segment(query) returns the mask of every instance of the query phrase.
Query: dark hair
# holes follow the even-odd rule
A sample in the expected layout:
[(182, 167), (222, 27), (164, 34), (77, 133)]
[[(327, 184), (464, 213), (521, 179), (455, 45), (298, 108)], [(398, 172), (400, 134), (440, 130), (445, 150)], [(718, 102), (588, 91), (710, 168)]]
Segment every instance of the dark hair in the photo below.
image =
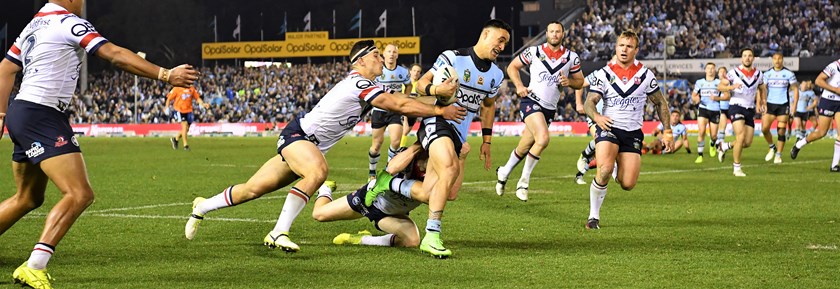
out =
[(490, 27), (503, 29), (510, 33), (512, 29), (510, 25), (505, 22), (501, 20), (496, 19), (492, 19), (488, 21), (483, 25), (483, 29), (486, 28), (492, 28)]
[(784, 57), (784, 54), (780, 51), (778, 52), (773, 53), (772, 57), (773, 56), (774, 56), (778, 55)]
[(709, 66), (710, 65), (714, 67), (715, 65), (716, 67), (716, 64), (712, 62), (707, 62), (705, 66)]
[(754, 55), (755, 55), (754, 50), (751, 48), (744, 48), (740, 50), (739, 56), (742, 56), (745, 51), (749, 51)]
[(551, 25), (556, 24), (560, 25), (563, 31), (564, 30), (565, 32), (565, 27), (561, 22), (554, 20), (556, 21), (552, 21), (550, 22), (545, 26), (547, 27)]
[(359, 54), (360, 51), (369, 49), (371, 47), (375, 47), (375, 43), (373, 40), (367, 39), (369, 40), (361, 40), (356, 42), (353, 46), (348, 57), (350, 58), (350, 62), (352, 63), (359, 58), (365, 55), (362, 54), (368, 54), (364, 52), (360, 55)]

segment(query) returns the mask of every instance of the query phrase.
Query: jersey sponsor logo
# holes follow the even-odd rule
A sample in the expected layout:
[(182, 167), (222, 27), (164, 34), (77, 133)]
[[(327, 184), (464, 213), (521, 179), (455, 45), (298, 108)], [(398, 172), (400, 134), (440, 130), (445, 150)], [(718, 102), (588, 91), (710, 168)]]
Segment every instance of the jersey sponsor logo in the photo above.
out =
[(46, 151), (40, 142), (33, 142), (31, 145), (30, 149), (29, 149), (24, 153), (26, 154), (28, 158), (33, 158), (41, 155)]
[(376, 85), (371, 81), (366, 79), (361, 79), (363, 80), (358, 80), (356, 83), (356, 87), (363, 90), (371, 87)]
[(609, 106), (615, 107), (619, 107), (620, 110), (627, 110), (628, 107), (632, 107), (633, 111), (636, 109), (635, 104), (647, 102), (647, 97), (613, 97), (604, 99), (606, 103), (605, 104)]
[(57, 147), (55, 148), (61, 147), (67, 144), (68, 143), (64, 138), (63, 136), (58, 136), (56, 141), (54, 147)]
[(658, 89), (658, 82), (656, 81), (650, 81), (649, 86), (649, 88), (654, 89)]
[(71, 34), (77, 37), (79, 37), (88, 33), (95, 32), (96, 32), (95, 28), (88, 22), (82, 22), (84, 23), (79, 23), (72, 26), (71, 29)]
[(279, 149), (285, 142), (284, 136), (281, 135), (278, 140), (277, 143), (277, 148)]
[(459, 100), (459, 104), (466, 108), (469, 112), (477, 112), (480, 106), (480, 102), (483, 100), (484, 96), (483, 94), (477, 92), (475, 93), (468, 93), (463, 91), (459, 89), (459, 92), (457, 96)]
[(614, 134), (609, 131), (603, 130), (602, 132), (601, 130), (600, 137), (602, 138), (617, 139), (617, 138)]
[(546, 82), (555, 83), (559, 83), (559, 76), (557, 75), (550, 74), (546, 71), (539, 72), (538, 83)]
[(358, 116), (350, 116), (345, 120), (341, 121), (341, 120), (338, 122), (339, 124), (340, 125), (347, 128), (352, 128), (357, 124), (360, 119), (360, 117)]

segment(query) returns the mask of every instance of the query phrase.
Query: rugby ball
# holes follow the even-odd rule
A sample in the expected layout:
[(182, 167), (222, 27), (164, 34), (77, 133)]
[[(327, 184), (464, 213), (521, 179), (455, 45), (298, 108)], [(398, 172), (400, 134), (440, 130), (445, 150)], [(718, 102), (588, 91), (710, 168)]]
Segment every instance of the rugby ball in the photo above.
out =
[[(457, 72), (453, 67), (448, 65), (444, 65), (436, 70), (433, 76), (433, 85), (439, 85), (448, 79), (454, 77), (455, 79), (454, 81), (457, 83), (459, 79)], [(435, 96), (438, 102), (442, 105), (448, 105), (457, 102), (457, 89), (454, 94), (450, 96)]]

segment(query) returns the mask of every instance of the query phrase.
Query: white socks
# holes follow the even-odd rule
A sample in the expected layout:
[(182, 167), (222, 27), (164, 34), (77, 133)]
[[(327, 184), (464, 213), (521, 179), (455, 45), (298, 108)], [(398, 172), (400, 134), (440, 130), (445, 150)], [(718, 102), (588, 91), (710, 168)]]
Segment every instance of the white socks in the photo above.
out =
[(44, 243), (36, 243), (35, 247), (34, 247), (28, 260), (27, 266), (32, 269), (41, 270), (45, 269), (50, 259), (54, 252), (54, 247)]
[(393, 242), (395, 235), (393, 234), (389, 234), (381, 236), (361, 236), (361, 245), (384, 246), (393, 246)]
[(517, 186), (522, 186), (527, 187), (529, 184), (531, 174), (534, 168), (541, 158), (539, 156), (535, 156), (529, 152), (525, 160), (522, 173), (519, 182)]
[(591, 183), (590, 190), (590, 213), (589, 218), (600, 219), (600, 209), (605, 198), (607, 191), (607, 187), (598, 185), (594, 178)]
[(207, 213), (221, 208), (233, 206), (232, 194), (232, 190), (234, 186), (230, 186), (220, 193), (212, 197), (205, 200), (199, 204), (194, 208), (193, 213), (202, 216)]
[(309, 200), (309, 197), (303, 192), (295, 187), (292, 187), (289, 194), (287, 196), (283, 208), (276, 224), (272, 232), (283, 233), (288, 233), (293, 222), (305, 206)]

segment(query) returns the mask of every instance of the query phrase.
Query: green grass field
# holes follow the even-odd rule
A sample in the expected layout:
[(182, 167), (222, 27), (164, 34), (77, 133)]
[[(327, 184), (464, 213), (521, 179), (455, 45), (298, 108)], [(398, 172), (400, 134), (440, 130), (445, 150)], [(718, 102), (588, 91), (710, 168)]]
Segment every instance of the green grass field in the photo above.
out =
[[(589, 208), (589, 186), (574, 185), (574, 162), (588, 139), (581, 137), (554, 137), (532, 176), (530, 202), (520, 202), (511, 192), (500, 198), (493, 191), (495, 173), (482, 169), (476, 151), (470, 156), (465, 184), (458, 200), (448, 204), (443, 227), (444, 240), (455, 256), (447, 260), (436, 260), (413, 249), (332, 245), (331, 238), (340, 233), (375, 229), (366, 219), (320, 224), (311, 218), (312, 205), (308, 205), (292, 227), (292, 237), (303, 249), (295, 255), (263, 247), (262, 239), (275, 223), (287, 192), (287, 188), (246, 204), (210, 213), (194, 241), (184, 239), (183, 230), (193, 197), (214, 195), (230, 185), (246, 181), (264, 161), (275, 155), (275, 138), (191, 138), (192, 152), (172, 151), (166, 138), (86, 138), (80, 139), (97, 199), (58, 246), (49, 268), (57, 288), (407, 288), (451, 287), (588, 288), (632, 287), (637, 288), (836, 288), (840, 279), (839, 174), (828, 173), (833, 141), (824, 140), (806, 147), (795, 162), (789, 159), (786, 148), (783, 165), (774, 165), (763, 162), (766, 147), (762, 138), (756, 138), (754, 147), (747, 150), (743, 165), (748, 177), (736, 179), (731, 172), (731, 153), (725, 164), (707, 156), (705, 164), (693, 164), (696, 155), (643, 156), (642, 172), (636, 189), (628, 193), (612, 182), (602, 212), (601, 231), (583, 229)], [(26, 259), (41, 232), (45, 215), (60, 195), (51, 184), (44, 204), (0, 237), (0, 288), (11, 288), (11, 272)], [(340, 196), (359, 187), (366, 179), (368, 138), (347, 137), (329, 152), (330, 178), (338, 181)], [(4, 199), (15, 192), (9, 161), (12, 145), (6, 137), (0, 143), (0, 156), (7, 161), (0, 172), (0, 188)], [(495, 138), (493, 142), (493, 166), (502, 165), (518, 138)], [(421, 229), (425, 226), (427, 206), (421, 206), (411, 215)], [(510, 176), (514, 184), (521, 166)]]

